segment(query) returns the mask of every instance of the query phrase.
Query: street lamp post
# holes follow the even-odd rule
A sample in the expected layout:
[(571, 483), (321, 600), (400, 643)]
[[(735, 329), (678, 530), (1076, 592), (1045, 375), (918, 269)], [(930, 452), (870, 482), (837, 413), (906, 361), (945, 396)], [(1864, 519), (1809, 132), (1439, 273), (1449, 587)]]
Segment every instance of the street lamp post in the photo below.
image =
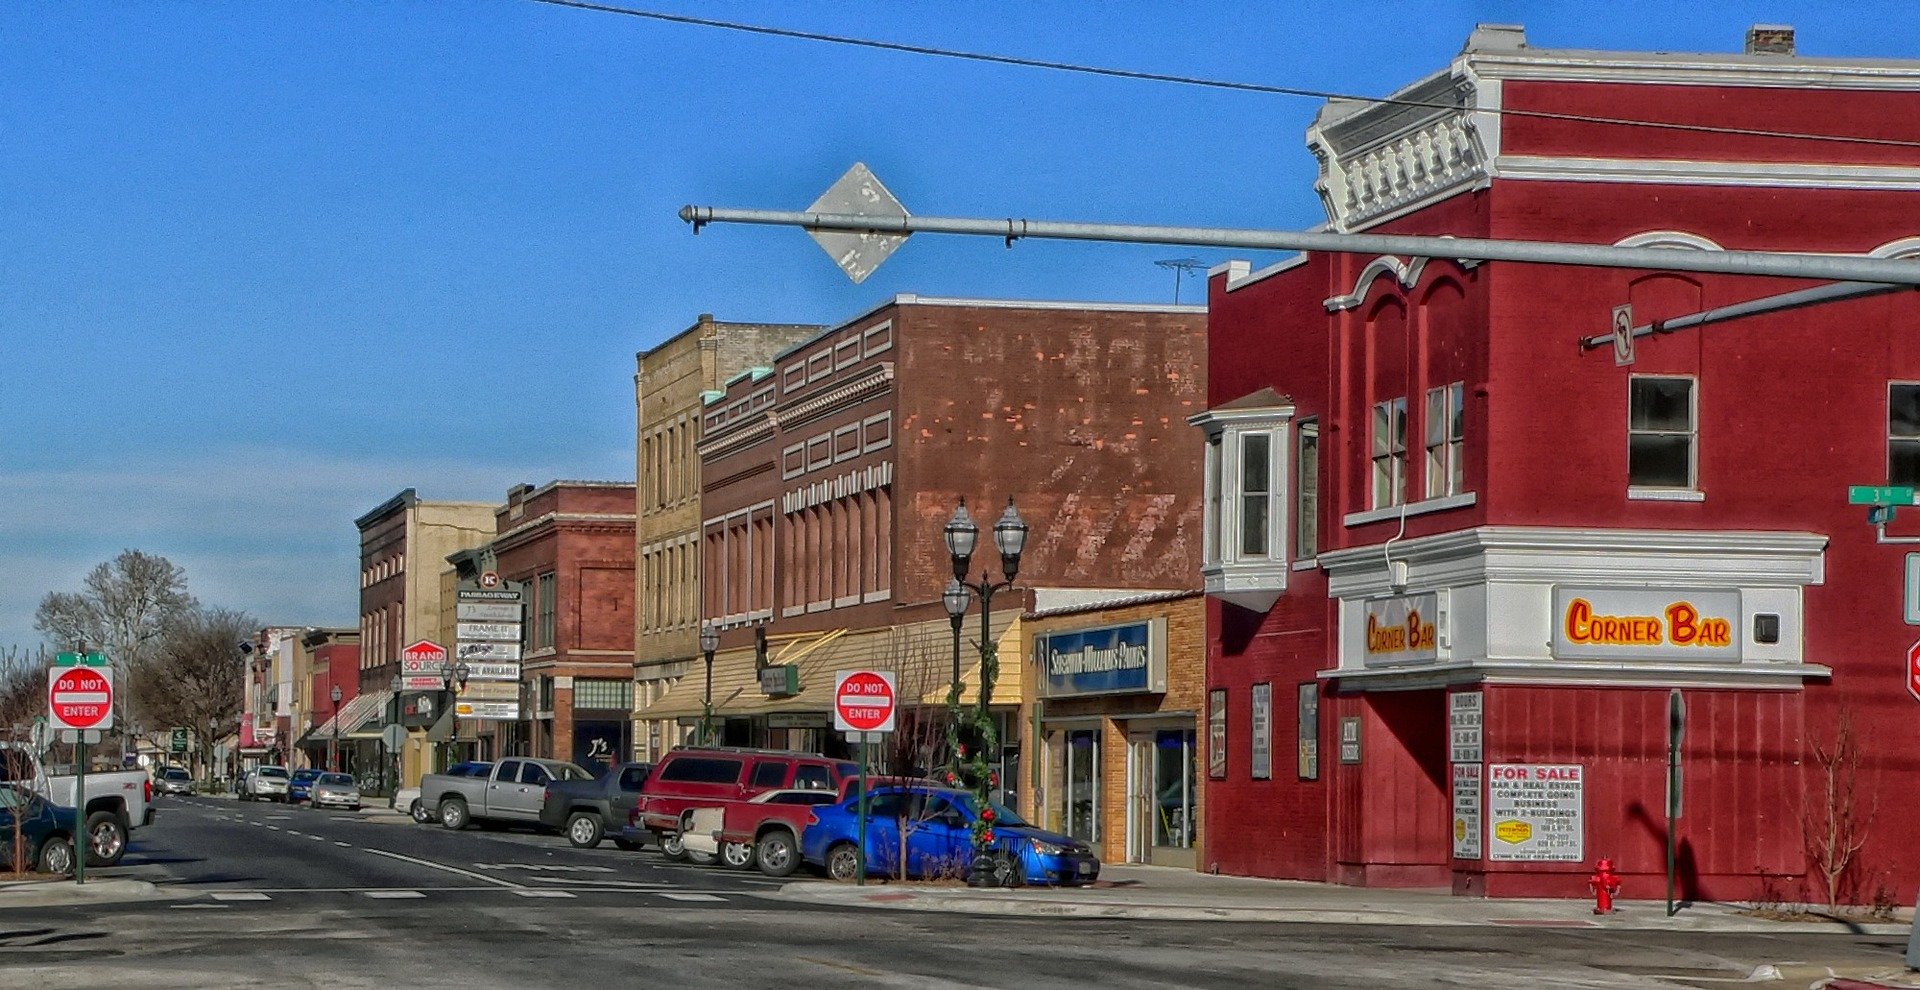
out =
[[(471, 669), (464, 661), (456, 663), (450, 653), (443, 662), (441, 674), (445, 691), (451, 700), (443, 706), (443, 711), (451, 710), (457, 702), (457, 692), (464, 689), (470, 677)], [(452, 758), (457, 752), (457, 719), (455, 729), (451, 731), (445, 750), (441, 753), (443, 769), (454, 762)]]
[(705, 682), (701, 731), (701, 745), (710, 746), (714, 744), (712, 733), (712, 692), (714, 659), (719, 640), (718, 629), (711, 625), (703, 625), (700, 635), (700, 645), (704, 655), (705, 667)]
[(952, 578), (941, 596), (950, 620), (952, 635), (952, 677), (948, 699), (949, 749), (949, 769), (956, 779), (960, 769), (957, 730), (961, 716), (961, 631), (966, 611), (971, 605), (972, 593), (970, 587), (957, 578)]
[[(957, 639), (960, 615), (965, 612), (964, 594), (969, 591), (979, 597), (981, 606), (980, 679), (971, 735), (978, 751), (974, 755), (973, 787), (983, 819), (974, 832), (975, 853), (970, 868), (969, 885), (991, 886), (994, 866), (987, 837), (993, 832), (990, 799), (993, 780), (990, 759), (996, 737), (990, 708), (992, 685), (997, 676), (997, 653), (991, 637), (991, 600), (997, 592), (1014, 586), (1029, 528), (1010, 499), (993, 528), (994, 543), (1001, 557), (1003, 580), (995, 581), (984, 569), (978, 582), (967, 582), (967, 575), (979, 532), (962, 499), (942, 533), (953, 565), (953, 579), (943, 597), (956, 631), (954, 682), (949, 694), (957, 714), (959, 686)], [(959, 726), (955, 725), (948, 735), (953, 763), (961, 766)]]
[(335, 771), (339, 770), (338, 761), (338, 749), (339, 727), (338, 721), (339, 709), (343, 694), (342, 689), (336, 684), (331, 687), (329, 694), (332, 705), (332, 714), (333, 736), (329, 743), (328, 764), (329, 770)]

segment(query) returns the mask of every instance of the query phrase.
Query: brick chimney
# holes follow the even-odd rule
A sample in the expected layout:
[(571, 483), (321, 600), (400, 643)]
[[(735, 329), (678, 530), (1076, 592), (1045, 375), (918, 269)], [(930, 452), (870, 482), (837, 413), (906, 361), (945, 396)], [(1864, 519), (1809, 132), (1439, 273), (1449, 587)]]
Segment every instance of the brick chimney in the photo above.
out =
[(1746, 37), (1745, 54), (1752, 55), (1759, 54), (1793, 56), (1795, 52), (1795, 32), (1791, 25), (1756, 24), (1749, 28)]

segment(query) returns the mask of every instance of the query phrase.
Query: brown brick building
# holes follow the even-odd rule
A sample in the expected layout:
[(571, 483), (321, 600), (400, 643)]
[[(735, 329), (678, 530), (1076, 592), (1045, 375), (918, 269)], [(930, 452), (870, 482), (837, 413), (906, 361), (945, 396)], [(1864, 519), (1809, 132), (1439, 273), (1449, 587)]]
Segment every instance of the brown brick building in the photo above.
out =
[[(1204, 402), (1204, 309), (1195, 307), (945, 299), (903, 295), (735, 376), (705, 406), (701, 441), (703, 616), (722, 630), (712, 700), (727, 742), (833, 749), (839, 738), (826, 730), (831, 671), (861, 664), (927, 671), (926, 683), (900, 686), (903, 697), (944, 697), (952, 644), (939, 596), (952, 573), (940, 532), (962, 497), (985, 531), (1012, 496), (1032, 531), (1021, 569), (1022, 584), (1102, 589), (1187, 589), (1197, 586), (1201, 459), (1184, 423)], [(1020, 596), (1000, 598), (992, 632), (1003, 661), (995, 699), (1016, 705), (1022, 698)], [(641, 716), (697, 723), (705, 701), (706, 677), (698, 668)], [(1009, 782), (1022, 732), (1011, 706), (1004, 727)], [(999, 567), (985, 535), (974, 568)], [(967, 668), (973, 666), (976, 614), (968, 624)]]

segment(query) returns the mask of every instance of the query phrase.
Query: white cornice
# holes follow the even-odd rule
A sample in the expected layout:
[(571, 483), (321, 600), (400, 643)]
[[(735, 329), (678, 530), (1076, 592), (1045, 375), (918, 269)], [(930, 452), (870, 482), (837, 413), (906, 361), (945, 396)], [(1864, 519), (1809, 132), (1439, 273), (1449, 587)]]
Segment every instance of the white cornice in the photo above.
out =
[(1318, 679), (1342, 681), (1360, 690), (1417, 690), (1464, 684), (1544, 685), (1594, 687), (1677, 687), (1798, 690), (1809, 679), (1830, 679), (1832, 668), (1817, 664), (1793, 663), (1743, 663), (1737, 664), (1577, 661), (1532, 662), (1478, 659), (1404, 668), (1335, 669), (1317, 671)]
[(1504, 155), (1495, 160), (1492, 171), (1495, 179), (1731, 186), (1910, 191), (1920, 190), (1920, 167), (1906, 166), (1633, 159)]
[(1633, 53), (1556, 49), (1530, 49), (1504, 52), (1468, 52), (1460, 59), (1475, 75), (1504, 80), (1552, 81), (1735, 87), (1903, 91), (1920, 91), (1920, 61), (1849, 59), (1686, 53)]
[(806, 422), (841, 406), (864, 400), (885, 391), (895, 379), (893, 362), (880, 362), (871, 366), (860, 376), (842, 385), (802, 401), (788, 408), (765, 409), (763, 416), (735, 421), (741, 426), (702, 440), (696, 445), (697, 454), (704, 459), (721, 456), (769, 438), (776, 430)]

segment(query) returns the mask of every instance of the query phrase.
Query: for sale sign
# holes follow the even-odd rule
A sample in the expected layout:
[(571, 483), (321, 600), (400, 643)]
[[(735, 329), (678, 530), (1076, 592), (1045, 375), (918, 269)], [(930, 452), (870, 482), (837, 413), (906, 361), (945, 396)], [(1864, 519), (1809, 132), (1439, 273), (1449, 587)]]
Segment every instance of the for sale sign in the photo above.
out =
[(111, 667), (56, 667), (49, 671), (49, 701), (50, 723), (54, 729), (77, 730), (100, 730), (113, 728), (113, 680)]
[(1549, 861), (1578, 862), (1584, 860), (1584, 768), (1580, 765), (1537, 765), (1493, 764), (1486, 767), (1487, 816), (1490, 820), (1488, 858), (1497, 861)]

